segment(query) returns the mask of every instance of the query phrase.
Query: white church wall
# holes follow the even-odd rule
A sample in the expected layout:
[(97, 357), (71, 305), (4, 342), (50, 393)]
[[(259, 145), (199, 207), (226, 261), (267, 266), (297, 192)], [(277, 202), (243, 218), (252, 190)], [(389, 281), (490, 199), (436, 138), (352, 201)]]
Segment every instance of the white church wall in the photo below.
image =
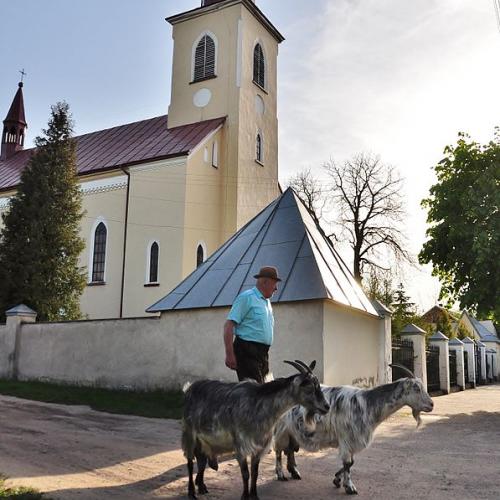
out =
[[(185, 220), (184, 243), (184, 250), (182, 268), (182, 278), (186, 277), (196, 269), (197, 246), (201, 241), (206, 246), (205, 258), (209, 256), (225, 242), (222, 229), (222, 220), (226, 201), (222, 183), (223, 173), (227, 164), (222, 153), (225, 149), (225, 129), (221, 128), (216, 133), (209, 137), (194, 151), (189, 156), (187, 166), (184, 220)], [(212, 163), (212, 153), (215, 143), (219, 154), (218, 166), (214, 167)], [(206, 162), (204, 155), (205, 147), (209, 151)]]
[(324, 380), (327, 385), (341, 385), (345, 384), (370, 387), (386, 381), (379, 379), (380, 375), (379, 364), (382, 358), (381, 353), (386, 351), (385, 336), (380, 335), (381, 323), (385, 320), (329, 302), (325, 302), (324, 313)]
[[(182, 268), (184, 257), (185, 212), (187, 172), (186, 157), (161, 161), (130, 168), (130, 184), (125, 276), (125, 292), (123, 308), (124, 317), (145, 316), (145, 309), (165, 295), (185, 277)], [(146, 282), (147, 251), (150, 241), (158, 241), (159, 248), (158, 286), (149, 286)]]
[[(101, 221), (105, 224), (107, 231), (105, 266), (105, 284), (90, 285), (85, 288), (80, 301), (81, 312), (88, 318), (110, 318), (119, 316), (122, 266), (123, 254), (123, 243), (126, 197), (126, 182), (117, 184), (113, 181), (117, 178), (116, 174), (108, 175), (93, 176), (89, 179), (82, 182), (84, 215), (81, 222), (80, 235), (85, 240), (85, 248), (80, 256), (79, 265), (86, 269), (87, 283), (91, 283), (93, 247), (93, 235), (97, 226)], [(99, 186), (92, 190), (85, 188), (94, 184)], [(120, 182), (124, 173), (120, 174)]]

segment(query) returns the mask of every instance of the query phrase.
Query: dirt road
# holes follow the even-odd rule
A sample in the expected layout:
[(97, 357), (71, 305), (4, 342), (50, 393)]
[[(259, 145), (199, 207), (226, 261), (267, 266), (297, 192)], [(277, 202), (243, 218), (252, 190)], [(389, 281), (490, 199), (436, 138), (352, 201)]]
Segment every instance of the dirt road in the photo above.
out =
[[(180, 423), (175, 421), (113, 415), (92, 411), (85, 407), (72, 407), (39, 403), (0, 395), (0, 471), (11, 478), (8, 484), (32, 486), (45, 492), (55, 500), (154, 499), (183, 498), (186, 490), (185, 464), (179, 447)], [(408, 409), (403, 409), (380, 427), (372, 447), (357, 457), (352, 477), (362, 497), (373, 499), (500, 499), (500, 384), (436, 398), (434, 413), (423, 416), (423, 424), (418, 431)], [(346, 498), (345, 492), (333, 488), (331, 478), (338, 465), (334, 451), (317, 454), (299, 454), (298, 463), (304, 479), (280, 484), (274, 480), (272, 453), (268, 455), (261, 466), (259, 485), (261, 499), (319, 499)], [(208, 471), (206, 480), (210, 493), (205, 500), (226, 500), (240, 498), (241, 486), (239, 470), (235, 460), (223, 462), (218, 473)]]

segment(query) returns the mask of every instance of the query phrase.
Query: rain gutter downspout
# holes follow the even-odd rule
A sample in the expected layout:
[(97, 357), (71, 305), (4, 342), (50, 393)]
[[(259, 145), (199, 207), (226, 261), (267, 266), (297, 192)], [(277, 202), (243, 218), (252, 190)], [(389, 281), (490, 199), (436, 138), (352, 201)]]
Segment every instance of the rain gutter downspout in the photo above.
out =
[(128, 220), (129, 204), (130, 182), (130, 174), (127, 168), (122, 168), (122, 170), (127, 177), (127, 182), (126, 203), (124, 225), (123, 255), (122, 271), (121, 284), (121, 288), (120, 307), (119, 318), (123, 318), (124, 287), (125, 281), (126, 258), (127, 238)]

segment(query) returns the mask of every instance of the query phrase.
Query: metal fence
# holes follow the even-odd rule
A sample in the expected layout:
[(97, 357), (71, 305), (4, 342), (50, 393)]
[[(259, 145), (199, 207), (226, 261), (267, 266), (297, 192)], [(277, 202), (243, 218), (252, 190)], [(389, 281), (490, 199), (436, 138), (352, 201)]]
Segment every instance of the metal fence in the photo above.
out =
[(439, 363), (439, 346), (429, 345), (426, 349), (427, 380), (428, 392), (440, 390)]
[(479, 349), (477, 345), (474, 345), (475, 364), (476, 374), (476, 384), (483, 384), (484, 382), (481, 372), (482, 371), (481, 360), (481, 354)]
[(486, 356), (486, 378), (487, 382), (492, 382), (492, 378), (490, 376), (490, 368), (491, 358), (490, 354), (487, 353)]
[[(414, 372), (414, 356), (413, 343), (409, 340), (393, 339), (392, 344), (392, 362), (404, 366), (413, 372)], [(403, 371), (396, 367), (392, 367), (392, 380), (396, 380), (402, 378), (409, 376)]]
[(449, 364), (450, 382), (450, 386), (456, 386), (457, 384), (457, 354), (455, 350), (450, 350), (449, 353)]
[(468, 356), (468, 352), (466, 351), (464, 351), (464, 372), (465, 384), (469, 384), (470, 383), (469, 376), (469, 369)]

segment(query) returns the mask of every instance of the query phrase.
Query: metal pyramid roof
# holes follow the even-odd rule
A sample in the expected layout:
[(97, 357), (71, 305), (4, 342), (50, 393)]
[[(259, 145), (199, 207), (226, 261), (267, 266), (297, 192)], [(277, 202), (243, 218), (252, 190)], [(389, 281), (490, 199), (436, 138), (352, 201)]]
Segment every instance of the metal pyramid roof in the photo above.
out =
[(275, 266), (283, 279), (272, 299), (273, 303), (319, 299), (329, 299), (341, 304), (378, 316), (377, 311), (356, 282), (352, 274), (293, 190), (289, 188), (242, 228), (169, 294), (149, 308), (146, 312), (156, 312), (172, 310), (230, 306), (239, 293), (255, 285), (254, 276), (264, 264)]

